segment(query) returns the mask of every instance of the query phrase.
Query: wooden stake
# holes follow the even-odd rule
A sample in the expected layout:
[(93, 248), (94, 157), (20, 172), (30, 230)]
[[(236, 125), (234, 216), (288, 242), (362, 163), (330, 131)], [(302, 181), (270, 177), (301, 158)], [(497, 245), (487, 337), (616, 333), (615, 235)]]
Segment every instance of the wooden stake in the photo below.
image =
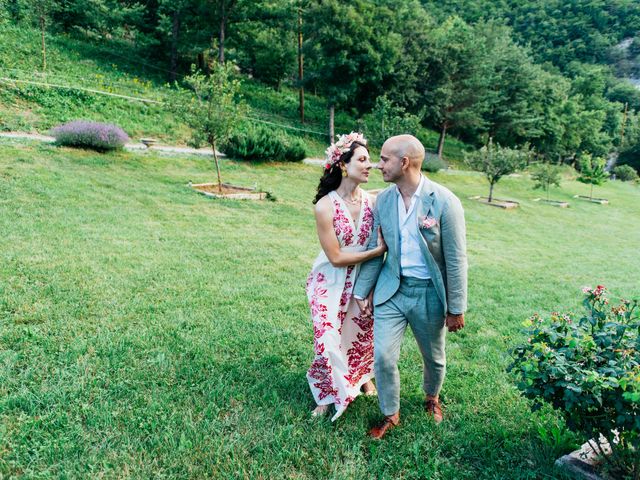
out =
[(46, 53), (45, 30), (46, 22), (45, 18), (45, 14), (43, 11), (40, 16), (41, 35), (42, 51), (42, 68), (43, 72), (46, 72), (47, 65), (46, 64)]

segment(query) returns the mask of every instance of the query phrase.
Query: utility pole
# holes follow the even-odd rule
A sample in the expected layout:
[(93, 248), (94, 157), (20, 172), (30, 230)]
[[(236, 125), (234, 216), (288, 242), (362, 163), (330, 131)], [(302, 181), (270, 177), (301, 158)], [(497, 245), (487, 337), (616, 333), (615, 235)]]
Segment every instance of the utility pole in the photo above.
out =
[(302, 46), (303, 42), (302, 25), (302, 8), (300, 5), (298, 8), (298, 70), (299, 92), (299, 100), (300, 120), (303, 125), (305, 121), (304, 100), (304, 83), (303, 61)]
[(223, 65), (225, 61), (225, 54), (224, 50), (225, 46), (225, 37), (226, 19), (226, 15), (225, 6), (226, 0), (221, 1), (221, 12), (219, 32), (219, 41), (218, 62)]
[(334, 143), (335, 135), (335, 124), (334, 120), (335, 114), (335, 107), (334, 100), (330, 98), (329, 111), (329, 143)]
[(624, 110), (623, 119), (621, 127), (620, 142), (619, 148), (622, 149), (624, 141), (625, 126), (626, 126), (628, 111), (628, 102), (625, 102), (625, 106)]

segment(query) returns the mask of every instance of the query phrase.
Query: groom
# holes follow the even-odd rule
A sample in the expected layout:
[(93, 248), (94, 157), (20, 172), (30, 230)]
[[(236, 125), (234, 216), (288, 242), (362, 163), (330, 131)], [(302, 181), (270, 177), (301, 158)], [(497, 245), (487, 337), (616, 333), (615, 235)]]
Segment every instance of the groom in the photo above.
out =
[[(395, 183), (377, 196), (374, 227), (368, 248), (377, 246), (377, 234), (379, 225), (388, 247), (386, 258), (380, 256), (363, 264), (353, 291), (363, 314), (374, 314), (374, 367), (380, 407), (385, 417), (381, 424), (371, 429), (368, 435), (380, 440), (388, 430), (399, 424), (399, 374), (397, 365), (402, 340), (407, 324), (411, 327), (422, 355), (424, 364), (425, 409), (439, 424), (443, 418), (439, 395), (446, 369), (445, 348), (445, 331), (455, 332), (464, 327), (464, 315), (467, 299), (467, 263), (464, 213), (460, 201), (451, 191), (421, 175), (421, 166), (425, 156), (425, 149), (418, 139), (410, 135), (400, 135), (388, 139), (383, 145), (378, 166), (386, 182)], [(371, 300), (370, 292), (376, 286)]]

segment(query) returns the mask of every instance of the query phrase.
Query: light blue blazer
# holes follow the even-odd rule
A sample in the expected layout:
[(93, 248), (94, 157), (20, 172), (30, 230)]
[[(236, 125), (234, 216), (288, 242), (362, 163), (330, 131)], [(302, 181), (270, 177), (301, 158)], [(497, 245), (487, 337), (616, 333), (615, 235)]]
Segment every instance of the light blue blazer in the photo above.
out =
[[(467, 306), (467, 274), (466, 231), (463, 208), (459, 199), (448, 189), (426, 178), (415, 212), (415, 220), (419, 227), (421, 242), (420, 246), (437, 292), (446, 312), (453, 314), (465, 313)], [(393, 184), (378, 195), (374, 212), (374, 229), (367, 248), (373, 249), (377, 244), (377, 229), (381, 225), (383, 235), (388, 246), (387, 256), (379, 256), (362, 264), (353, 292), (355, 296), (366, 298), (375, 285), (373, 300), (375, 306), (381, 305), (392, 297), (400, 286), (400, 237), (396, 188)], [(427, 225), (438, 222), (428, 228), (422, 228), (427, 217)]]

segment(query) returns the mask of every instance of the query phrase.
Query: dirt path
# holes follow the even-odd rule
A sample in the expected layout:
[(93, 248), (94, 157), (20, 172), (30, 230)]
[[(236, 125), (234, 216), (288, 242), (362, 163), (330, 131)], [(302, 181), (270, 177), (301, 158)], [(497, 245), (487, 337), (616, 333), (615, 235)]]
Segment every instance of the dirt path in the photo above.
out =
[[(197, 149), (189, 147), (166, 145), (154, 145), (148, 147), (141, 143), (132, 143), (125, 144), (124, 149), (128, 151), (137, 152), (143, 152), (148, 150), (164, 154), (172, 155), (189, 154), (213, 157), (210, 147)], [(0, 132), (0, 138), (23, 139), (52, 143), (56, 140), (54, 137), (35, 133), (17, 132)], [(326, 159), (316, 158), (305, 158), (302, 163), (317, 166), (324, 165)], [(220, 157), (224, 157), (225, 153), (217, 152)]]
[[(150, 150), (156, 152), (168, 154), (192, 154), (206, 156), (213, 156), (210, 148), (203, 148), (197, 149), (188, 147), (165, 145), (155, 145), (148, 147), (141, 143), (128, 143), (124, 145), (124, 150), (136, 152)], [(56, 140), (54, 137), (39, 134), (20, 132), (0, 132), (0, 138), (23, 139), (52, 143)], [(218, 152), (218, 155), (224, 157), (224, 153)]]

